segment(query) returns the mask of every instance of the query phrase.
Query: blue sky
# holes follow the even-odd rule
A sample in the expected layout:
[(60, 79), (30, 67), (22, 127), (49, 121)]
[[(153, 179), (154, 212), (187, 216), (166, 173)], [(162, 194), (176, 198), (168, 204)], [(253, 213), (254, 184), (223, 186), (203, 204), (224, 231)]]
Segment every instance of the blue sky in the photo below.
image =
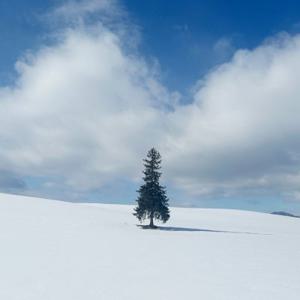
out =
[(97, 0), (69, 1), (11, 1), (0, 2), (0, 102), (3, 122), (0, 143), (3, 150), (0, 154), (0, 191), (79, 201), (92, 201), (122, 203), (132, 203), (140, 180), (141, 160), (149, 147), (156, 146), (162, 153), (164, 159), (165, 181), (168, 187), (171, 200), (173, 205), (239, 208), (265, 211), (284, 210), (300, 213), (300, 176), (298, 172), (300, 147), (297, 141), (298, 82), (294, 82), (297, 76), (298, 34), (300, 27), (299, 3), (292, 1), (152, 1), (125, 0), (121, 1)]
[[(161, 66), (165, 82), (172, 88), (176, 87), (186, 93), (200, 77), (205, 75), (208, 70), (219, 64), (228, 60), (236, 49), (243, 48), (254, 48), (267, 38), (282, 31), (297, 33), (300, 29), (299, 11), (300, 7), (299, 1), (273, 1), (269, 0), (259, 1), (198, 1), (190, 0), (184, 1), (176, 0), (172, 1), (162, 0), (147, 1), (131, 0), (120, 1), (129, 14), (131, 19), (141, 29), (141, 50), (146, 57), (158, 59)], [(30, 0), (25, 2), (17, 0), (5, 0), (0, 2), (0, 24), (1, 50), (1, 81), (6, 82), (11, 79), (15, 62), (27, 49), (35, 49), (46, 40), (50, 30), (49, 25), (43, 22), (43, 14), (64, 2), (59, 0), (45, 1)], [(218, 52), (214, 48), (217, 42), (224, 39), (230, 43)]]
[[(135, 21), (142, 27), (143, 43), (143, 49), (148, 55), (157, 57), (166, 75), (168, 84), (186, 90), (200, 77), (216, 65), (227, 60), (231, 56), (234, 49), (255, 47), (268, 37), (281, 31), (297, 32), (298, 28), (300, 3), (296, 1), (196, 1), (191, 0), (183, 1), (178, 0), (172, 1), (146, 1), (131, 0), (123, 2)], [(216, 43), (224, 38), (231, 44), (219, 51), (213, 50)]]

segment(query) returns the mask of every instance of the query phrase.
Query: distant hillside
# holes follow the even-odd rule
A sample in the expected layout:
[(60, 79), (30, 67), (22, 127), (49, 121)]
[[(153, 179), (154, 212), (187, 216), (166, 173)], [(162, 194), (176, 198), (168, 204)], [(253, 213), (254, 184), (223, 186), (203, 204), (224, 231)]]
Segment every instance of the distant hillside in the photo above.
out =
[(294, 215), (290, 213), (282, 211), (275, 211), (277, 212), (273, 212), (270, 214), (277, 215), (287, 216), (289, 217), (300, 218), (300, 216)]

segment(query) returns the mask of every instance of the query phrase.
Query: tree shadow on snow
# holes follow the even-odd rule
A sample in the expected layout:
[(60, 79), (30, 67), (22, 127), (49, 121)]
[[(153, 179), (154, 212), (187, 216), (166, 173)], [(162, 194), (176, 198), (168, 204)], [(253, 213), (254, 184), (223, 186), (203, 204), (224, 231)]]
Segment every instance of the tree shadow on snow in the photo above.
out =
[(155, 228), (150, 228), (149, 225), (136, 225), (139, 227), (143, 229), (148, 229), (166, 231), (186, 232), (203, 232), (218, 233), (222, 233), (241, 234), (245, 234), (264, 235), (270, 235), (268, 234), (259, 233), (247, 232), (227, 231), (220, 230), (216, 230), (199, 228), (180, 227), (166, 226), (155, 226)]

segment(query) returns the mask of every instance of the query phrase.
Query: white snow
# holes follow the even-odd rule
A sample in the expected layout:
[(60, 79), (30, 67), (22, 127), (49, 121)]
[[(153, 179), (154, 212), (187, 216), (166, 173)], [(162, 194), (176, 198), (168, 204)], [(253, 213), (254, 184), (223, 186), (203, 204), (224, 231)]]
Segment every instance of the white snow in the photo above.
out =
[(215, 209), (171, 208), (171, 220), (164, 226), (169, 227), (174, 226), (176, 230), (144, 230), (136, 226), (136, 220), (132, 215), (133, 206), (94, 204), (75, 204), (49, 200), (0, 194), (0, 300), (50, 300), (152, 299), (171, 300), (175, 299), (232, 300), (263, 300), (300, 299), (300, 219), (252, 212)]

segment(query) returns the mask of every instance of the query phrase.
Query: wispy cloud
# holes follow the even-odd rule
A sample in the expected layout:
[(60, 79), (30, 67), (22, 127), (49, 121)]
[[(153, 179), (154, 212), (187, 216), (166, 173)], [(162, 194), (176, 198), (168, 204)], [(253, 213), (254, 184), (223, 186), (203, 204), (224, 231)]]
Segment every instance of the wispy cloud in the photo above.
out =
[(64, 3), (60, 6), (56, 7), (49, 15), (50, 15), (54, 18), (62, 19), (73, 22), (79, 21), (83, 21), (83, 19), (92, 15), (101, 13), (103, 18), (103, 16), (113, 17), (119, 16), (123, 11), (117, 1), (113, 0), (69, 0)]
[(235, 48), (233, 44), (232, 38), (226, 37), (222, 37), (216, 41), (213, 47), (213, 51), (216, 57), (216, 59), (223, 62), (224, 60), (228, 60), (235, 50)]

